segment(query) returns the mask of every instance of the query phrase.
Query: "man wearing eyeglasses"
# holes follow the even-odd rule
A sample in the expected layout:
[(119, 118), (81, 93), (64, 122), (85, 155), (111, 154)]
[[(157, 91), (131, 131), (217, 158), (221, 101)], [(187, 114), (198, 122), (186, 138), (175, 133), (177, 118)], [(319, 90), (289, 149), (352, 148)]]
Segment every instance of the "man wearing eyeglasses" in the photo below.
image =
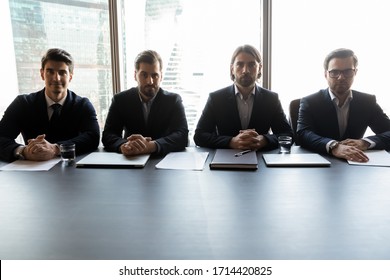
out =
[[(311, 150), (321, 153), (329, 153), (336, 157), (359, 162), (366, 162), (369, 160), (364, 151), (370, 149), (390, 149), (390, 121), (388, 117), (377, 103), (375, 96), (357, 91), (351, 89), (357, 70), (358, 61), (357, 57), (352, 50), (342, 48), (334, 50), (325, 58), (324, 65), (325, 74), (329, 87), (318, 92), (301, 99), (297, 129), (298, 138), (302, 146)], [(367, 127), (371, 128), (375, 135), (364, 137)]]

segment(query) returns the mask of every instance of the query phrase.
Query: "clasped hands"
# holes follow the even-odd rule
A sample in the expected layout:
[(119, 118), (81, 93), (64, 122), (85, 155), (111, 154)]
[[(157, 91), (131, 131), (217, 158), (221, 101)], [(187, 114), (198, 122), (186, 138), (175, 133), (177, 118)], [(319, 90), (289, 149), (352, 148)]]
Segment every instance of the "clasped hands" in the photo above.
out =
[(127, 156), (142, 154), (150, 154), (156, 151), (157, 147), (155, 141), (154, 140), (153, 142), (151, 137), (145, 137), (139, 134), (134, 134), (127, 137), (127, 142), (126, 142), (120, 146), (120, 149), (121, 153)]
[(240, 130), (238, 135), (232, 138), (229, 144), (230, 148), (234, 149), (249, 150), (253, 150), (255, 151), (260, 149), (267, 145), (268, 141), (263, 135), (258, 134), (255, 130), (256, 129), (246, 129), (244, 130)]
[(332, 154), (336, 157), (341, 158), (352, 161), (361, 162), (366, 162), (369, 160), (368, 156), (363, 151), (367, 150), (370, 144), (366, 141), (362, 139), (346, 139), (342, 141), (341, 141), (337, 147), (333, 150), (332, 149)]
[(56, 157), (59, 153), (59, 149), (57, 145), (56, 144), (52, 144), (45, 139), (46, 135), (42, 134), (43, 135), (39, 135), (35, 138), (27, 140), (28, 143), (26, 147), (24, 148), (23, 152), (23, 156), (28, 160), (39, 161), (43, 161), (51, 159)]

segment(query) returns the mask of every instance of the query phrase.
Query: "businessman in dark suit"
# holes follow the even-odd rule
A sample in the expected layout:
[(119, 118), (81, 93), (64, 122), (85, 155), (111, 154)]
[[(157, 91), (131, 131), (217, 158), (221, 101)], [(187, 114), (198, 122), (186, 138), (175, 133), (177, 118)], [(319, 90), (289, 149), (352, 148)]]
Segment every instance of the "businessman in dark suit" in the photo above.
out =
[(184, 109), (181, 97), (177, 94), (166, 91), (160, 88), (160, 84), (162, 80), (162, 61), (160, 56), (156, 51), (147, 50), (139, 54), (135, 60), (135, 70), (134, 77), (138, 84), (138, 86), (117, 94), (113, 98), (106, 121), (103, 133), (102, 141), (106, 150), (108, 151), (121, 153), (125, 155), (152, 154), (164, 155), (170, 152), (184, 150), (188, 143), (188, 127)]
[[(333, 51), (325, 58), (324, 65), (325, 74), (329, 87), (318, 92), (301, 99), (297, 130), (298, 136), (302, 146), (320, 153), (330, 153), (336, 157), (359, 162), (367, 162), (368, 158), (364, 151), (368, 149), (390, 149), (390, 121), (388, 117), (377, 103), (375, 96), (357, 91), (351, 89), (357, 70), (358, 61), (357, 57), (352, 50), (346, 49), (338, 49)], [(368, 126), (377, 135), (363, 137)]]
[(292, 131), (284, 112), (277, 94), (261, 87), (255, 83), (261, 76), (262, 63), (260, 54), (258, 50), (252, 46), (248, 45), (244, 45), (237, 48), (232, 56), (230, 70), (232, 79), (234, 84), (230, 86), (211, 93), (200, 118), (195, 131), (194, 140), (197, 146), (213, 148), (229, 148), (247, 150), (272, 149), (278, 147), (277, 135), (283, 134), (292, 136)]
[[(95, 110), (87, 98), (82, 98), (67, 88), (72, 79), (74, 64), (72, 56), (66, 51), (59, 49), (49, 49), (43, 57), (41, 63), (40, 75), (45, 84), (45, 88), (35, 93), (18, 95), (6, 110), (0, 124), (0, 159), (6, 161), (12, 161), (16, 159), (24, 159), (38, 161), (42, 161), (57, 157), (60, 153), (59, 145), (63, 143), (75, 143), (77, 155), (95, 150), (99, 145), (100, 134)], [(15, 140), (21, 132), (25, 145), (18, 144)]]

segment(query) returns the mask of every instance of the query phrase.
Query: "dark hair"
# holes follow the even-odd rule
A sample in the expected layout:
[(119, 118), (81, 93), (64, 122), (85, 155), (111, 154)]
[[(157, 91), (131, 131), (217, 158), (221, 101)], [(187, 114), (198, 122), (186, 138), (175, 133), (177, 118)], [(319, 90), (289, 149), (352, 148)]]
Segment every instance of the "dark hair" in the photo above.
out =
[(324, 67), (325, 71), (328, 70), (329, 63), (331, 59), (336, 58), (345, 58), (352, 57), (353, 59), (355, 69), (356, 68), (358, 64), (358, 59), (357, 57), (352, 50), (344, 48), (340, 48), (335, 50), (334, 50), (326, 56), (325, 60), (324, 61)]
[(160, 66), (160, 71), (162, 71), (163, 63), (162, 65), (162, 60), (160, 56), (156, 51), (150, 50), (145, 50), (137, 55), (134, 62), (134, 66), (136, 70), (139, 70), (139, 67), (141, 63), (154, 64), (158, 62), (159, 62)]
[[(230, 65), (233, 66), (235, 60), (238, 55), (243, 52), (248, 54), (254, 57), (257, 62), (261, 65), (262, 65), (262, 61), (260, 53), (256, 48), (250, 45), (243, 45), (238, 47), (237, 47), (232, 56)], [(230, 73), (231, 77), (231, 81), (232, 79), (234, 81), (235, 78), (231, 71)], [(258, 80), (261, 76), (261, 71), (259, 71), (257, 79), (258, 77)]]
[(53, 48), (48, 50), (47, 51), (41, 60), (41, 67), (43, 70), (46, 64), (49, 60), (63, 62), (69, 67), (69, 72), (73, 74), (74, 66), (74, 61), (72, 57), (69, 53), (62, 49), (57, 48)]

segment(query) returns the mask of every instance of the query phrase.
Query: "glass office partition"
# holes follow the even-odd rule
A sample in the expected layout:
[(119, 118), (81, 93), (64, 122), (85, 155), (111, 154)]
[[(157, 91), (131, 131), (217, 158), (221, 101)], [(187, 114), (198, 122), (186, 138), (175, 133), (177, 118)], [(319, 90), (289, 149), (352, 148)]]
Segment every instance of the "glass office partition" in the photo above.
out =
[(0, 26), (2, 27), (1, 36), (1, 46), (0, 59), (2, 62), (2, 67), (0, 67), (0, 74), (2, 85), (2, 94), (0, 94), (0, 117), (2, 117), (5, 110), (15, 97), (18, 92), (16, 69), (14, 50), (13, 46), (12, 31), (12, 27), (10, 18), (10, 14), (9, 5), (8, 1), (0, 1)]
[(280, 93), (284, 108), (288, 108), (288, 104), (290, 100), (310, 94), (328, 86), (324, 77), (323, 61), (326, 55), (334, 49), (344, 47), (354, 50), (359, 59), (358, 72), (353, 87), (354, 89), (376, 95), (378, 102), (390, 116), (390, 96), (387, 91), (388, 69), (390, 58), (386, 53), (390, 48), (390, 43), (387, 39), (386, 32), (387, 28), (390, 24), (386, 2), (378, 0), (367, 1), (359, 0), (330, 0), (322, 1), (300, 0), (291, 1), (287, 0), (273, 1), (273, 11), (272, 32), (273, 36), (272, 49), (272, 89)]
[(20, 93), (29, 93), (44, 88), (44, 83), (41, 79), (39, 70), (41, 57), (48, 48), (58, 47), (66, 50), (71, 53), (75, 60), (75, 67), (73, 79), (69, 87), (79, 95), (87, 97), (91, 100), (97, 112), (100, 125), (103, 126), (112, 95), (111, 57), (108, 12), (108, 0), (94, 0), (66, 1), (62, 0), (52, 1), (10, 0), (9, 4), (10, 20), (12, 28), (12, 36), (7, 42), (12, 42), (15, 60), (13, 61), (17, 71), (17, 81), (18, 89), (6, 93), (13, 98)]
[(231, 55), (236, 47), (243, 44), (251, 44), (259, 48), (260, 44), (260, 21), (261, 9), (259, 0), (237, 0), (231, 1), (215, 0), (211, 1), (207, 0), (149, 0), (131, 1), (121, 0), (121, 9), (123, 34), (124, 78), (126, 88), (135, 86), (133, 60), (138, 53), (145, 49), (153, 49), (160, 53), (164, 63), (162, 88), (178, 93), (182, 96), (189, 124), (191, 141), (194, 127), (201, 112), (209, 92), (231, 84), (229, 72)]
[(214, 0), (145, 0), (129, 1), (121, 0), (110, 2), (106, 0), (86, 0), (72, 1), (58, 0), (44, 1), (22, 0), (9, 0), (7, 4), (9, 10), (8, 27), (9, 57), (14, 57), (12, 64), (17, 74), (13, 82), (18, 84), (6, 94), (9, 98), (2, 104), (8, 104), (17, 94), (33, 92), (42, 88), (44, 84), (39, 75), (40, 59), (47, 48), (56, 47), (64, 48), (75, 57), (75, 72), (70, 88), (78, 94), (89, 98), (96, 109), (101, 127), (103, 127), (113, 93), (109, 11), (109, 3), (116, 3), (118, 15), (118, 34), (121, 44), (120, 56), (115, 56), (123, 66), (118, 74), (122, 75), (122, 90), (135, 86), (133, 61), (137, 53), (145, 49), (154, 49), (162, 55), (164, 63), (164, 76), (162, 87), (167, 90), (179, 93), (183, 98), (192, 138), (192, 133), (209, 92), (231, 84), (229, 72), (231, 54), (237, 46), (244, 44), (252, 44), (260, 49), (261, 0), (236, 0), (232, 1)]

